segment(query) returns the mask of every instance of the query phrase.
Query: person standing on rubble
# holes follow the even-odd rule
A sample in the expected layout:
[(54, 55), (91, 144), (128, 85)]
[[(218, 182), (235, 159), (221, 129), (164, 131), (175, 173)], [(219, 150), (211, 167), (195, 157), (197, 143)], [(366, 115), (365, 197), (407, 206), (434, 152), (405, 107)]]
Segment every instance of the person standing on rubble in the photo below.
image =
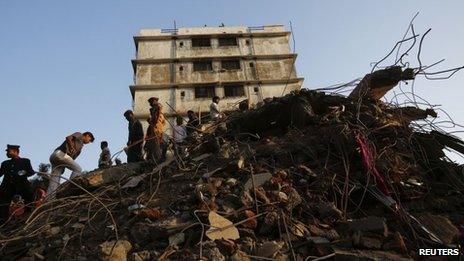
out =
[(167, 152), (169, 148), (170, 142), (170, 138), (167, 134), (163, 132), (162, 135), (162, 143), (160, 144), (161, 152), (161, 162), (162, 162), (166, 161), (167, 157)]
[(150, 108), (150, 117), (148, 120), (149, 125), (147, 129), (146, 138), (145, 137), (146, 142), (145, 147), (147, 151), (147, 159), (154, 161), (159, 163), (161, 159), (161, 145), (163, 142), (163, 135), (165, 124), (165, 118), (163, 113), (161, 104), (158, 103), (159, 99), (156, 97), (151, 97), (148, 101)]
[(157, 152), (161, 149), (158, 147), (157, 149), (157, 144), (155, 140), (155, 133), (154, 126), (152, 123), (151, 117), (150, 116), (147, 120), (148, 126), (146, 130), (144, 149), (146, 156), (146, 160), (151, 160), (156, 159), (159, 155), (161, 153)]
[(142, 125), (139, 120), (137, 120), (131, 110), (127, 110), (124, 114), (124, 116), (128, 122), (128, 139), (127, 146), (125, 149), (127, 156), (127, 162), (130, 163), (134, 162), (138, 162), (142, 160), (142, 150), (144, 134)]
[(174, 151), (176, 156), (181, 157), (183, 156), (183, 143), (187, 135), (186, 128), (183, 124), (183, 118), (179, 115), (176, 119), (177, 126), (176, 124), (173, 129)]
[(59, 185), (60, 179), (66, 168), (70, 169), (72, 171), (71, 178), (78, 176), (82, 174), (82, 169), (79, 164), (76, 163), (75, 160), (80, 154), (83, 147), (86, 144), (92, 143), (94, 140), (94, 135), (90, 132), (84, 132), (83, 134), (79, 132), (76, 132), (66, 137), (65, 141), (58, 147), (55, 150), (50, 157), (50, 162), (52, 166), (52, 171), (50, 175), (50, 179), (49, 186), (47, 191), (47, 195), (54, 197), (55, 192)]
[(33, 194), (31, 185), (27, 178), (35, 174), (35, 172), (32, 167), (29, 159), (19, 157), (19, 150), (20, 146), (16, 145), (7, 145), (6, 151), (6, 155), (10, 160), (3, 161), (0, 167), (0, 177), (3, 176), (3, 180), (0, 186), (1, 195), (0, 202), (0, 219), (4, 220), (8, 218), (9, 206), (11, 201), (15, 195), (19, 195), (24, 199), (24, 203), (27, 205), (27, 209), (32, 210)]
[(188, 121), (186, 127), (186, 131), (188, 136), (189, 136), (194, 132), (196, 131), (199, 126), (199, 120), (197, 116), (194, 111), (190, 110), (188, 110), (187, 113)]
[(221, 114), (220, 110), (219, 105), (220, 98), (218, 96), (214, 96), (212, 99), (212, 103), (210, 105), (210, 117), (212, 121), (216, 121), (220, 119), (221, 118)]
[(106, 141), (102, 141), (100, 146), (102, 151), (101, 151), (98, 163), (98, 167), (101, 168), (110, 167), (112, 164), (110, 151), (108, 147), (108, 142)]

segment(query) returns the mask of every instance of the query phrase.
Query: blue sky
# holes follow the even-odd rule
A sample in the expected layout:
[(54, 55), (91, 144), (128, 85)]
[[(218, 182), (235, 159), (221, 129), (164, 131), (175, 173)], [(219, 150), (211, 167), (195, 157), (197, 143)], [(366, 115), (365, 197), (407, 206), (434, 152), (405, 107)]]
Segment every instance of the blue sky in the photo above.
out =
[[(108, 140), (113, 153), (123, 147), (127, 137), (127, 125), (121, 113), (131, 107), (131, 97), (128, 87), (132, 82), (132, 70), (130, 60), (134, 58), (135, 50), (132, 38), (142, 28), (171, 28), (175, 19), (179, 27), (216, 26), (220, 24), (254, 26), (268, 24), (287, 24), (292, 21), (298, 55), (297, 68), (299, 76), (306, 78), (304, 86), (308, 88), (316, 88), (349, 81), (371, 71), (370, 64), (384, 56), (403, 35), (411, 18), (417, 12), (421, 12), (415, 21), (416, 32), (422, 33), (432, 27), (423, 47), (422, 61), (427, 65), (445, 57), (446, 61), (436, 70), (464, 65), (463, 45), (464, 39), (464, 1), (329, 1), (241, 1), (182, 1), (107, 0), (103, 1), (32, 1), (0, 0), (0, 107), (2, 114), (0, 146), (12, 143), (22, 145), (22, 155), (31, 159), (35, 168), (42, 162), (48, 162), (49, 154), (63, 141), (65, 136), (75, 131), (93, 131), (98, 141), (86, 147), (77, 161), (87, 170), (93, 169), (97, 164), (100, 140)], [(464, 71), (445, 81), (427, 81), (421, 78), (415, 81), (415, 91), (433, 104), (439, 104), (458, 122), (464, 123), (462, 109)]]

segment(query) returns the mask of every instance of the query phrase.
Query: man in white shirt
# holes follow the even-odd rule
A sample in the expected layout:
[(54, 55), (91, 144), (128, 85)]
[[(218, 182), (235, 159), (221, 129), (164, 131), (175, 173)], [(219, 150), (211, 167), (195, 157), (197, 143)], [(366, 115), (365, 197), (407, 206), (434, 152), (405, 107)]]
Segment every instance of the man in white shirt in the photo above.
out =
[(173, 129), (174, 149), (176, 155), (180, 156), (184, 155), (183, 151), (184, 151), (183, 147), (183, 143), (187, 135), (186, 127), (184, 126), (183, 125), (183, 118), (179, 115), (176, 119), (177, 126), (176, 124)]
[(212, 99), (212, 103), (210, 105), (210, 117), (212, 121), (213, 121), (217, 120), (221, 118), (221, 114), (220, 109), (218, 104), (219, 104), (220, 99), (218, 96), (214, 96)]

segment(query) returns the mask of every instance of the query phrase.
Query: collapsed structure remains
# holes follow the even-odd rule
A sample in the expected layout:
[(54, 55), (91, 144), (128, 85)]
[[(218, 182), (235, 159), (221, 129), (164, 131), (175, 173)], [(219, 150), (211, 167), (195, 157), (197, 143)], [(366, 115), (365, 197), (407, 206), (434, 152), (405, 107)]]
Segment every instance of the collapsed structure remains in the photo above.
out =
[(159, 97), (171, 127), (175, 115), (185, 115), (189, 109), (201, 114), (207, 113), (212, 96), (218, 96), (222, 99), (221, 110), (228, 111), (235, 109), (240, 101), (247, 100), (251, 106), (263, 101), (266, 98), (278, 97), (301, 88), (303, 78), (298, 78), (295, 69), (294, 63), (297, 55), (291, 52), (289, 45), (290, 32), (281, 25), (269, 25), (258, 27), (209, 27), (166, 29), (142, 29), (139, 35), (134, 37), (136, 49), (136, 57), (132, 62), (134, 73), (134, 85), (130, 86), (134, 105), (134, 113), (138, 119), (147, 119), (149, 115), (147, 99), (153, 96)]

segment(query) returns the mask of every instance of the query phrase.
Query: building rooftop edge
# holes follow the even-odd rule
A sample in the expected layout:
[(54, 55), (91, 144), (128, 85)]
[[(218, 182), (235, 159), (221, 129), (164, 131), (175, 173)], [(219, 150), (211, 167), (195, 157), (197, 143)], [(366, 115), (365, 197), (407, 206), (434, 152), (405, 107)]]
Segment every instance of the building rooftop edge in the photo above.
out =
[(209, 26), (187, 27), (183, 27), (167, 29), (159, 28), (141, 28), (139, 31), (139, 36), (162, 35), (166, 35), (175, 32), (180, 35), (184, 33), (192, 33), (203, 31), (227, 31), (244, 30), (244, 32), (251, 30), (262, 30), (266, 31), (271, 30), (279, 30), (284, 31), (284, 24), (271, 24), (273, 25), (251, 26), (246, 26), (242, 25), (236, 26)]
[(208, 26), (202, 27), (184, 27), (167, 29), (157, 28), (152, 28), (140, 29), (139, 34), (134, 37), (153, 37), (174, 36), (199, 35), (222, 34), (244, 34), (254, 32), (285, 32), (285, 27), (281, 24), (276, 24), (274, 25), (252, 26), (224, 26), (212, 27)]

